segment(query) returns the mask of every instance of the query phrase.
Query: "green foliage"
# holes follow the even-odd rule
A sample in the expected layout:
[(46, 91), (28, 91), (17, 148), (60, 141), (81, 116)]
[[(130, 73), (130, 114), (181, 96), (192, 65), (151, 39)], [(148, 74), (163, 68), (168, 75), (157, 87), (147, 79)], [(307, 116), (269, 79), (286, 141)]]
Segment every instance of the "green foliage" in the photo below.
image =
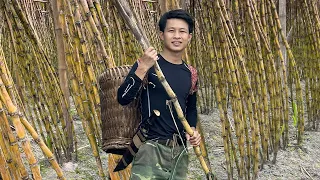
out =
[(46, 139), (48, 148), (52, 151), (53, 150), (52, 147), (52, 141), (49, 135), (47, 137), (47, 141)]

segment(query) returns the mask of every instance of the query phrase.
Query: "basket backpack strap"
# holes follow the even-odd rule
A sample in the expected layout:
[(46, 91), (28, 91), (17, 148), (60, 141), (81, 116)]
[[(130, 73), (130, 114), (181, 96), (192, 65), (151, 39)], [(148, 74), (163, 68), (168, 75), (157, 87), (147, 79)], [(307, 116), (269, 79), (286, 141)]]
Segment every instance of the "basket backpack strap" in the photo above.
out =
[(198, 80), (198, 74), (196, 69), (190, 65), (187, 65), (191, 73), (191, 87), (189, 93), (191, 95), (198, 90), (197, 82)]

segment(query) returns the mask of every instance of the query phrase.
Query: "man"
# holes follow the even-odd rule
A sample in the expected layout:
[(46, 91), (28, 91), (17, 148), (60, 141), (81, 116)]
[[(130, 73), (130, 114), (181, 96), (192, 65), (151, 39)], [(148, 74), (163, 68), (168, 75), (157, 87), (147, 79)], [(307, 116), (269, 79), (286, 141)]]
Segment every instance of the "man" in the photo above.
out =
[[(182, 179), (186, 179), (188, 166), (188, 158), (186, 146), (188, 140), (192, 146), (199, 146), (201, 138), (200, 135), (196, 130), (197, 117), (196, 100), (196, 93), (192, 90), (191, 71), (190, 67), (182, 60), (182, 56), (192, 36), (193, 26), (193, 21), (189, 14), (182, 9), (169, 11), (161, 17), (159, 22), (160, 34), (160, 38), (163, 42), (163, 50), (159, 55), (153, 47), (149, 47), (133, 66), (125, 80), (118, 90), (118, 102), (122, 105), (127, 105), (140, 95), (141, 101), (141, 105), (142, 123), (149, 119), (152, 115), (153, 110), (159, 110), (160, 116), (153, 120), (145, 133), (147, 140), (140, 148), (134, 159), (131, 172), (131, 180), (150, 179), (172, 179), (177, 180)], [(157, 60), (162, 70), (167, 81), (175, 93), (177, 97), (186, 118), (194, 131), (194, 135), (191, 137), (185, 132), (182, 124), (178, 118), (172, 103), (164, 88), (158, 79), (153, 66)]]

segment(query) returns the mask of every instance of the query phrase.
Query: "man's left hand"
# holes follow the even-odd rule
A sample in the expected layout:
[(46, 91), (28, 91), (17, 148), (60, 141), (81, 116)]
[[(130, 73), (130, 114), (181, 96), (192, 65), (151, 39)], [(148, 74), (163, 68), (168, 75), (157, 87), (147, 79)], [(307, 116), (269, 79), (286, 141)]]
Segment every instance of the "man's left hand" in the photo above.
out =
[(190, 128), (192, 128), (194, 132), (193, 136), (190, 136), (187, 132), (186, 134), (186, 138), (190, 143), (192, 146), (199, 146), (201, 141), (201, 136), (197, 130), (193, 127)]

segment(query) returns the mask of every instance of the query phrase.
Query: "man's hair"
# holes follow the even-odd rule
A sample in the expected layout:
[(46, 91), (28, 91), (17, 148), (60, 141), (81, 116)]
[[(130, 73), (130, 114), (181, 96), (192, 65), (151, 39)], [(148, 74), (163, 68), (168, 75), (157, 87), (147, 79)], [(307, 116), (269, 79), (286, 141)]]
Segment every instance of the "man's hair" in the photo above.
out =
[(193, 20), (190, 15), (190, 14), (185, 11), (181, 9), (175, 9), (177, 10), (172, 10), (167, 12), (162, 15), (159, 21), (159, 27), (160, 31), (164, 32), (165, 26), (166, 28), (167, 20), (170, 19), (181, 19), (185, 21), (188, 25), (189, 29), (189, 33), (191, 33), (193, 32), (193, 28), (194, 24)]

